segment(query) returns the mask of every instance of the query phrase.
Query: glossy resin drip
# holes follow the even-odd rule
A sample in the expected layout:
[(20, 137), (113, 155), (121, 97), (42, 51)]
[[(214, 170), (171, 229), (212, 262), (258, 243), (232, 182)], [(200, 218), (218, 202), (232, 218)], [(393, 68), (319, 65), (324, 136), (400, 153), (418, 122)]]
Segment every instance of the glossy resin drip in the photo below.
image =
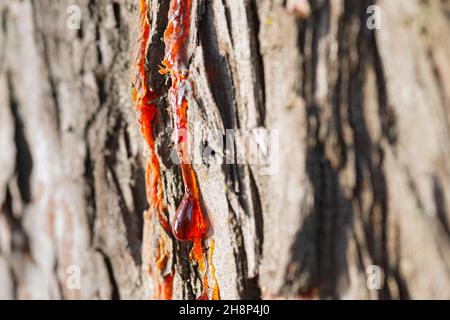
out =
[[(159, 163), (155, 151), (152, 124), (157, 114), (157, 105), (160, 95), (156, 92), (148, 87), (148, 79), (145, 66), (150, 34), (149, 9), (146, 0), (140, 0), (140, 11), (139, 40), (138, 49), (134, 65), (132, 96), (135, 109), (139, 117), (140, 131), (149, 152), (146, 168), (146, 193), (149, 209), (144, 214), (144, 241), (150, 241), (149, 233), (152, 215), (156, 215), (161, 225), (166, 232), (170, 233), (170, 226), (164, 214), (165, 208), (163, 198), (163, 191)], [(155, 265), (158, 272), (154, 274), (155, 290), (155, 297), (167, 299), (171, 299), (172, 293), (172, 285), (173, 273), (165, 276), (161, 278), (160, 276), (165, 268), (168, 260), (168, 254), (165, 249), (165, 238), (161, 235), (158, 240), (157, 256)], [(149, 268), (149, 273), (152, 273)]]
[(213, 257), (215, 245), (215, 241), (213, 240), (212, 240), (209, 251), (209, 264), (211, 267), (211, 275), (214, 282), (214, 284), (212, 288), (212, 300), (220, 300), (220, 292), (217, 279), (215, 273), (216, 270), (215, 269), (213, 262)]
[(187, 129), (187, 115), (188, 103), (187, 96), (191, 89), (186, 63), (187, 57), (187, 45), (189, 36), (190, 24), (190, 20), (191, 0), (172, 0), (170, 6), (168, 26), (164, 34), (164, 39), (166, 47), (166, 54), (163, 64), (166, 68), (161, 70), (162, 74), (170, 73), (172, 81), (172, 85), (169, 92), (169, 98), (175, 120), (175, 136), (177, 148), (177, 153), (180, 161), (185, 189), (185, 193), (176, 214), (172, 227), (173, 233), (178, 240), (188, 240), (192, 241), (197, 238), (204, 238), (208, 230), (207, 224), (201, 208), (197, 183), (195, 174), (189, 160), (188, 152)]
[[(168, 18), (169, 22), (164, 34), (164, 40), (166, 48), (166, 54), (163, 62), (164, 68), (160, 70), (160, 74), (170, 74), (172, 83), (169, 93), (169, 99), (175, 121), (175, 141), (180, 162), (185, 190), (182, 200), (176, 212), (172, 227), (172, 232), (177, 239), (183, 241), (192, 241), (193, 247), (190, 255), (192, 259), (196, 261), (203, 276), (203, 292), (199, 299), (207, 299), (208, 285), (208, 278), (206, 273), (203, 242), (208, 232), (208, 225), (201, 206), (199, 190), (195, 173), (189, 161), (187, 136), (188, 128), (187, 110), (188, 106), (188, 96), (191, 91), (191, 83), (189, 79), (187, 63), (187, 48), (190, 32), (190, 18), (192, 0), (171, 0)], [(213, 297), (219, 297), (217, 292)]]

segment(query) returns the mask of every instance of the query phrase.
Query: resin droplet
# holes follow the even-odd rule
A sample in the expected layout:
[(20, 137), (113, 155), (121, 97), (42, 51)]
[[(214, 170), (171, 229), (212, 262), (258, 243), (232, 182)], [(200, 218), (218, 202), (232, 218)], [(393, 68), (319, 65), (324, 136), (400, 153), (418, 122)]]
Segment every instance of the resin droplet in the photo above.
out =
[(178, 240), (185, 241), (190, 240), (199, 239), (203, 238), (206, 234), (207, 230), (207, 225), (202, 213), (198, 200), (189, 193), (185, 193), (181, 202), (176, 212), (175, 218), (172, 226), (172, 230), (174, 235)]

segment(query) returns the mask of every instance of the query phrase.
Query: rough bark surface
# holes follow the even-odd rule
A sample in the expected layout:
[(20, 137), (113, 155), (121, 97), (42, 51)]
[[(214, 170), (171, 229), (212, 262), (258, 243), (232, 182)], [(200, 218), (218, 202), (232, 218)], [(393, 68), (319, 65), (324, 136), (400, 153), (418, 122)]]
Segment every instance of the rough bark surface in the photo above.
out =
[[(195, 142), (194, 154), (207, 144), (219, 154), (225, 129), (250, 130), (260, 128), (279, 129), (278, 170), (270, 176), (263, 165), (216, 165), (213, 161), (195, 165), (203, 202), (212, 231), (205, 242), (207, 248), (215, 240), (214, 262), (222, 299), (252, 298), (450, 298), (450, 71), (448, 61), (450, 54), (450, 2), (409, 0), (311, 0), (311, 16), (302, 18), (288, 12), (281, 0), (193, 0), (191, 36), (188, 56), (193, 89), (189, 109), (189, 120), (201, 132), (212, 132), (216, 138)], [(144, 299), (154, 297), (142, 267), (143, 213), (146, 208), (144, 149), (130, 95), (130, 80), (139, 24), (138, 0), (62, 0), (2, 0), (0, 10), (0, 299)], [(164, 178), (164, 193), (171, 222), (183, 193), (180, 168), (171, 161), (173, 117), (170, 113), (166, 96), (171, 81), (158, 73), (165, 49), (162, 39), (167, 23), (169, 0), (150, 0), (152, 32), (147, 67), (153, 85), (164, 93), (155, 130), (157, 151)], [(171, 259), (167, 268), (175, 270), (174, 299), (193, 299), (201, 292), (201, 279), (189, 256), (190, 243), (181, 243), (169, 235)], [(383, 270), (382, 290), (368, 290), (366, 269), (375, 264)], [(367, 7), (377, 3), (382, 13), (381, 29), (373, 31), (367, 28)], [(74, 4), (81, 8), (82, 25), (78, 31), (66, 28), (68, 6)], [(81, 288), (75, 290), (69, 286), (71, 265), (81, 267)], [(245, 153), (245, 143), (236, 139), (236, 158)]]

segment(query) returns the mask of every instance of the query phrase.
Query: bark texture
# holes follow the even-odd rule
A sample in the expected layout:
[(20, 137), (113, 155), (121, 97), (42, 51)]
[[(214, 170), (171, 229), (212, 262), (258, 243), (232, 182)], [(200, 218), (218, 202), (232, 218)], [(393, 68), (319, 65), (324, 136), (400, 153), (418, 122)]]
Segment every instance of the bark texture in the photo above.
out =
[[(278, 170), (270, 176), (264, 166), (245, 164), (221, 166), (209, 161), (194, 165), (211, 231), (204, 244), (208, 247), (215, 241), (215, 251), (206, 255), (214, 264), (222, 298), (354, 298), (359, 299), (450, 298), (450, 71), (448, 60), (450, 53), (450, 2), (409, 0), (310, 0), (310, 16), (292, 14), (281, 0), (193, 0), (188, 69), (193, 85), (189, 103), (189, 121), (200, 132), (212, 132), (215, 138), (196, 141), (191, 154), (200, 153), (206, 144), (220, 154), (225, 129), (250, 130), (260, 128), (279, 129)], [(0, 10), (0, 299), (143, 299), (155, 297), (143, 267), (142, 247), (151, 255), (157, 232), (143, 240), (143, 213), (147, 206), (145, 194), (145, 154), (137, 120), (131, 101), (130, 84), (139, 24), (138, 0), (2, 0)], [(155, 129), (156, 143), (170, 222), (184, 193), (180, 168), (171, 161), (173, 117), (168, 108), (167, 93), (171, 81), (158, 73), (165, 49), (162, 39), (167, 23), (169, 0), (150, 0), (152, 33), (146, 62), (152, 85), (163, 93)], [(164, 272), (174, 271), (174, 299), (192, 299), (200, 294), (202, 281), (196, 266), (189, 258), (190, 244), (179, 242), (168, 233), (170, 260)], [(381, 290), (368, 290), (366, 269), (373, 264), (383, 271)], [(377, 4), (381, 11), (381, 28), (374, 31), (367, 28), (368, 5)], [(79, 5), (82, 21), (80, 30), (67, 29), (68, 5)], [(69, 285), (74, 265), (81, 269), (81, 286), (77, 290)], [(237, 158), (247, 151), (239, 136), (234, 144)]]

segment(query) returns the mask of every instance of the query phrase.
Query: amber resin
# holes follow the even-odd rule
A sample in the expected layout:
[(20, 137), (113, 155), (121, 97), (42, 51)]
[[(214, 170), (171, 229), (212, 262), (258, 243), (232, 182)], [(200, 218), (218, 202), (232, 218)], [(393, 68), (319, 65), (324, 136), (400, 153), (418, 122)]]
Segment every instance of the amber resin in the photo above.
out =
[[(166, 232), (170, 233), (170, 226), (164, 213), (166, 209), (164, 205), (162, 183), (159, 165), (155, 150), (152, 124), (157, 114), (157, 106), (160, 96), (158, 93), (148, 87), (148, 79), (145, 66), (150, 34), (149, 10), (148, 5), (146, 0), (140, 0), (140, 11), (139, 40), (138, 49), (134, 65), (132, 96), (135, 109), (139, 117), (140, 131), (149, 152), (146, 169), (146, 192), (149, 209), (144, 214), (144, 242), (150, 242), (149, 237), (152, 215), (156, 215), (162, 227)], [(167, 264), (168, 258), (168, 254), (165, 249), (165, 238), (162, 234), (158, 239), (158, 247), (156, 251), (156, 259), (155, 264), (156, 270), (148, 270), (150, 277), (153, 272), (153, 280), (155, 284), (155, 298), (171, 299), (172, 295), (172, 288), (173, 272), (167, 275), (162, 276)], [(144, 260), (144, 265), (152, 254), (148, 252), (143, 252)]]
[[(196, 175), (189, 161), (187, 136), (188, 124), (187, 114), (188, 104), (188, 96), (192, 90), (188, 74), (187, 57), (187, 48), (190, 32), (192, 0), (171, 0), (168, 18), (169, 22), (164, 34), (164, 40), (166, 48), (165, 58), (163, 62), (164, 68), (160, 70), (160, 74), (170, 74), (172, 83), (169, 93), (169, 99), (175, 122), (175, 136), (178, 156), (181, 166), (185, 191), (183, 198), (176, 212), (172, 225), (172, 232), (177, 239), (183, 241), (191, 241), (193, 245), (190, 257), (196, 261), (203, 276), (203, 294), (197, 299), (207, 299), (208, 285), (208, 278), (206, 273), (203, 242), (208, 232), (208, 225), (202, 209)], [(213, 290), (212, 298), (219, 299), (217, 281), (213, 272), (213, 279), (215, 283)], [(213, 271), (212, 258), (210, 258), (210, 267)]]

